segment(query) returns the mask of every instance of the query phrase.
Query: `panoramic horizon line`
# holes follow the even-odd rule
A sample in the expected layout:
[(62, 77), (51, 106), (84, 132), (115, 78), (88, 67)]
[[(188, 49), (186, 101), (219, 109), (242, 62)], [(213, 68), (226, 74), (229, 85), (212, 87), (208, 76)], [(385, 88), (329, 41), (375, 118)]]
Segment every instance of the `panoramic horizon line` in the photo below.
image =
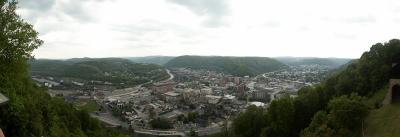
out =
[(154, 57), (175, 57), (188, 56), (192, 56), (209, 57), (258, 57), (275, 58), (320, 58), (325, 59), (323, 58), (336, 59), (358, 59), (359, 57), (358, 58), (344, 57), (326, 57), (308, 56), (234, 56), (216, 55), (180, 55), (176, 56), (162, 55), (150, 55), (148, 56), (113, 56), (95, 57), (79, 57), (61, 58), (33, 58), (36, 60), (40, 59), (57, 60), (64, 60), (82, 58), (90, 58), (94, 59), (109, 58), (137, 58)]

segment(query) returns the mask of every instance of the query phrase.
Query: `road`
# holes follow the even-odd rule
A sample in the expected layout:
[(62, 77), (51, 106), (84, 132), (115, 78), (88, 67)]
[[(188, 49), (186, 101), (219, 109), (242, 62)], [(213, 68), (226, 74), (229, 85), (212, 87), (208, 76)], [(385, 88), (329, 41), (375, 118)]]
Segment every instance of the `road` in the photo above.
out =
[[(148, 84), (153, 82), (153, 80), (150, 81), (139, 85), (138, 85), (134, 87), (133, 87), (131, 92), (124, 93), (112, 95), (107, 97), (108, 98), (116, 98), (128, 95), (133, 94), (136, 92), (137, 92), (138, 89), (141, 88), (142, 85)], [(174, 75), (169, 71), (171, 70), (166, 69), (167, 73), (171, 76), (167, 79), (162, 81), (160, 81), (160, 83), (169, 81), (173, 79), (174, 77)]]
[(170, 77), (169, 79), (166, 80), (171, 80), (175, 77), (174, 76), (170, 71), (171, 70), (166, 69), (167, 73), (171, 76)]
[(170, 76), (169, 78), (165, 80), (159, 81), (159, 83), (161, 83), (173, 80), (174, 76), (170, 71), (169, 69), (165, 69), (166, 71)]
[(153, 80), (150, 81), (139, 85), (138, 85), (134, 87), (128, 88), (125, 89), (131, 90), (133, 91), (125, 93), (110, 95), (112, 96), (108, 96), (105, 98), (115, 98), (123, 96), (132, 94), (136, 93), (138, 89), (140, 89), (142, 85), (148, 84), (153, 82)]
[[(97, 115), (93, 114), (92, 116), (97, 118), (102, 121), (111, 125), (115, 125), (119, 124), (124, 127), (127, 127), (127, 124), (123, 122), (117, 118), (111, 115), (111, 110), (108, 110), (108, 106), (107, 106), (103, 104), (103, 108), (105, 108), (108, 113), (102, 113), (101, 115)], [(152, 79), (151, 81), (138, 85), (137, 86), (125, 89), (126, 90), (128, 90), (128, 92), (124, 92), (108, 96), (105, 98), (113, 98), (115, 99), (120, 98), (125, 96), (129, 96), (129, 95), (137, 93), (139, 89), (140, 89), (142, 85), (152, 83), (153, 81)], [(166, 69), (167, 73), (171, 76), (167, 79), (160, 82), (164, 82), (172, 80), (174, 77), (174, 75), (169, 71), (171, 70)], [(100, 104), (102, 104), (101, 102)]]
[[(275, 101), (275, 95), (279, 93), (281, 91), (274, 91), (274, 92), (270, 94), (270, 104), (274, 99)], [(266, 76), (266, 74), (262, 74), (263, 77), (266, 78), (274, 79), (276, 78), (271, 78)]]
[[(111, 125), (119, 126), (120, 125), (125, 128), (129, 127), (128, 126), (128, 125), (110, 114), (111, 112), (112, 111), (108, 110), (107, 106), (103, 105), (109, 113), (103, 113), (99, 115), (93, 114), (90, 116), (95, 117), (102, 121)], [(137, 128), (134, 129), (136, 133), (153, 135), (164, 136), (179, 135), (183, 137), (185, 137), (186, 136), (185, 131), (176, 131), (170, 130), (166, 131), (156, 130), (149, 130)], [(200, 134), (205, 135), (209, 135), (221, 132), (222, 129), (223, 128), (217, 125), (213, 125), (205, 128), (197, 129), (196, 131)], [(154, 81), (151, 81), (146, 83), (138, 85), (128, 90), (133, 90), (130, 92), (112, 95), (107, 97), (108, 98), (118, 98), (124, 96), (130, 95), (136, 93), (137, 91), (142, 85), (147, 84), (152, 82)], [(171, 70), (166, 69), (167, 73), (171, 76), (167, 79), (162, 81), (159, 83), (166, 82), (173, 80), (174, 76), (170, 71)], [(228, 122), (228, 126), (230, 126), (232, 122)], [(137, 109), (136, 112), (140, 113)]]
[(137, 129), (135, 129), (135, 133), (144, 134), (150, 135), (165, 136), (177, 136), (186, 137), (186, 134), (182, 132), (176, 131), (169, 131), (153, 130)]

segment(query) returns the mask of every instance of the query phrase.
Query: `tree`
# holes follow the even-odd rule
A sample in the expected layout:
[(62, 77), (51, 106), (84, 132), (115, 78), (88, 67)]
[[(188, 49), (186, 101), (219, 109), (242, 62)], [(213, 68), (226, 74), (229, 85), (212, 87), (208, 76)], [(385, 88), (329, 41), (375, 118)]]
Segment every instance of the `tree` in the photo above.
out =
[(330, 114), (332, 122), (336, 129), (337, 128), (346, 128), (350, 130), (357, 130), (361, 128), (361, 125), (362, 121), (367, 114), (368, 113), (368, 109), (366, 105), (362, 102), (363, 98), (354, 94), (353, 94), (349, 96), (342, 96), (334, 99), (330, 101), (328, 107), (330, 111)]
[(294, 136), (294, 132), (291, 131), (294, 129), (295, 111), (293, 103), (293, 100), (288, 96), (285, 97), (278, 100), (274, 100), (270, 105), (268, 109), (268, 114), (267, 112), (269, 128), (268, 126), (266, 129), (266, 136), (283, 137), (287, 137)]
[(264, 109), (254, 106), (249, 106), (246, 111), (238, 116), (233, 122), (233, 129), (235, 134), (239, 137), (257, 137), (260, 135), (261, 131), (262, 128), (266, 126), (267, 122), (266, 117), (264, 111)]
[(33, 50), (38, 48), (44, 42), (38, 38), (38, 33), (33, 28), (33, 26), (26, 22), (22, 19), (16, 14), (17, 4), (16, 0), (0, 0), (0, 8), (1, 6), (0, 15), (0, 62), (4, 63), (8, 62), (9, 63), (13, 61), (20, 60), (24, 60), (32, 58), (32, 54)]
[(35, 31), (32, 26), (19, 17), (15, 12), (17, 7), (17, 2), (14, 0), (0, 0), (0, 92), (9, 97), (9, 103), (0, 107), (0, 124), (2, 129), (7, 137), (16, 136), (26, 137), (47, 136), (68, 137), (72, 136), (81, 137), (93, 136), (100, 137), (118, 136), (123, 135), (112, 130), (107, 129), (96, 119), (91, 118), (87, 112), (76, 110), (71, 104), (67, 104), (63, 99), (55, 98), (51, 98), (44, 88), (37, 87), (31, 80), (28, 71), (27, 59), (28, 60), (33, 58), (32, 51), (37, 48), (44, 42), (38, 38), (38, 32)]
[(188, 136), (191, 137), (197, 137), (197, 133), (192, 129), (191, 128)]
[(367, 114), (368, 110), (367, 106), (362, 102), (363, 98), (354, 94), (348, 96), (343, 96), (335, 98), (330, 101), (328, 105), (329, 111), (329, 115), (324, 111), (319, 111), (314, 117), (310, 124), (301, 134), (302, 137), (325, 136), (334, 136), (343, 137), (352, 136), (356, 136), (360, 134), (361, 124), (362, 120), (364, 119)]
[(162, 118), (158, 118), (156, 119), (155, 119), (151, 121), (150, 122), (150, 126), (151, 124), (152, 128), (157, 129), (169, 129), (173, 128), (173, 125), (167, 120)]
[(334, 136), (333, 131), (334, 130), (329, 127), (328, 126), (328, 116), (326, 112), (324, 111), (320, 111), (316, 113), (310, 124), (310, 126), (305, 129), (301, 134), (302, 137), (330, 137)]

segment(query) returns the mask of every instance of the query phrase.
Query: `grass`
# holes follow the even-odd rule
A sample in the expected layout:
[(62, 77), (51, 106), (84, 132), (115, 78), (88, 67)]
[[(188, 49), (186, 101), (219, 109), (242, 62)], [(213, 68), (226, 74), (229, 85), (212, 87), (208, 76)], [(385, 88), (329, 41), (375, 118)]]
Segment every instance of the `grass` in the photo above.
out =
[(77, 108), (81, 110), (85, 110), (89, 112), (94, 112), (99, 110), (100, 108), (100, 106), (93, 100), (89, 100), (91, 101), (83, 101), (76, 104)]
[(365, 137), (399, 137), (400, 135), (400, 103), (396, 103), (396, 104), (385, 105), (379, 109), (371, 110), (369, 115), (365, 120), (364, 129)]
[(382, 89), (377, 92), (372, 96), (366, 100), (365, 101), (364, 103), (370, 108), (379, 108), (383, 101), (388, 91), (388, 87), (390, 86), (387, 85), (382, 88)]

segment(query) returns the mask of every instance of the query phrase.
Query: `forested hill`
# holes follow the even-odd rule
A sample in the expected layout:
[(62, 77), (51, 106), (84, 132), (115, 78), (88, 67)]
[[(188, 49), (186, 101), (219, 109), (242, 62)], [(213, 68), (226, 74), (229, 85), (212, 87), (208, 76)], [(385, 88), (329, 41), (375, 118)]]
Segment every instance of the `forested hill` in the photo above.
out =
[(0, 53), (0, 92), (9, 98), (9, 102), (1, 104), (0, 109), (0, 127), (6, 137), (118, 137), (125, 136), (120, 133), (107, 128), (103, 125), (97, 119), (91, 118), (87, 112), (83, 110), (76, 110), (71, 104), (67, 104), (64, 99), (58, 98), (52, 98), (47, 94), (46, 90), (37, 86), (32, 82), (29, 74), (27, 61), (32, 59), (32, 52), (42, 45), (43, 41), (38, 38), (38, 33), (33, 28), (33, 26), (27, 23), (16, 14), (17, 4), (15, 1), (1, 0), (0, 3)]
[[(387, 91), (386, 87), (389, 81), (392, 62), (400, 59), (400, 40), (394, 39), (386, 43), (378, 43), (374, 45), (357, 60), (353, 62), (340, 72), (329, 78), (321, 84), (301, 89), (297, 98), (286, 97), (272, 102), (267, 109), (252, 107), (248, 108), (246, 111), (235, 118), (231, 132), (223, 133), (221, 136), (229, 135), (235, 137), (268, 137), (272, 136), (287, 137), (299, 136), (306, 137), (357, 137), (362, 135), (363, 122), (369, 111), (380, 107), (383, 99), (381, 94), (386, 95), (383, 91)], [(384, 116), (388, 118), (394, 116)]]
[(240, 76), (244, 76), (248, 75), (252, 76), (257, 75), (263, 73), (272, 71), (287, 67), (286, 65), (274, 59), (265, 57), (234, 57), (212, 56), (181, 56), (173, 59), (164, 65), (167, 67), (185, 68), (200, 69), (204, 69), (218, 71), (223, 72), (234, 75)]
[(126, 59), (130, 60), (137, 63), (141, 63), (152, 64), (162, 65), (166, 64), (166, 63), (176, 57), (168, 56), (147, 56), (145, 57), (127, 57)]
[(63, 60), (46, 60), (42, 59), (38, 60), (34, 60), (30, 62), (31, 70), (32, 75), (50, 76), (59, 77), (64, 77), (87, 80), (92, 80), (107, 81), (113, 83), (122, 83), (134, 85), (147, 82), (151, 80), (157, 81), (158, 80), (162, 80), (168, 78), (169, 76), (163, 68), (163, 67), (158, 65), (152, 64), (148, 64), (134, 63), (126, 59), (116, 58), (73, 58), (75, 59)]
[(353, 59), (339, 58), (322, 58), (304, 57), (277, 57), (273, 59), (275, 59), (279, 61), (288, 65), (311, 65), (315, 64), (325, 66), (332, 68), (336, 68), (341, 66), (347, 63)]

